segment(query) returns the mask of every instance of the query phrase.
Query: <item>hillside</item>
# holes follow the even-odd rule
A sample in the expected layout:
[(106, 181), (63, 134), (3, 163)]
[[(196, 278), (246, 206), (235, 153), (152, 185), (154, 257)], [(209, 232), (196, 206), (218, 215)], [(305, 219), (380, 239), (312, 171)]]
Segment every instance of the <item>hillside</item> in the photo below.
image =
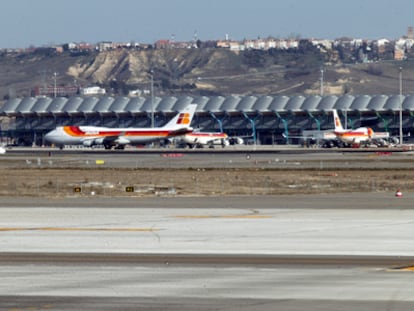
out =
[(157, 96), (168, 95), (227, 95), (231, 94), (250, 95), (267, 95), (320, 94), (321, 64), (325, 63), (324, 68), (324, 93), (340, 95), (347, 93), (356, 95), (361, 94), (397, 94), (399, 90), (399, 68), (403, 67), (403, 93), (414, 93), (414, 61), (396, 62), (381, 62), (365, 64), (344, 64), (327, 59), (326, 55), (314, 52), (304, 53), (294, 52), (254, 51), (234, 52), (223, 49), (174, 49), (137, 51), (133, 50), (122, 50), (76, 55), (65, 52), (61, 54), (36, 52), (10, 55), (4, 54), (0, 56), (0, 98), (6, 98), (16, 96), (30, 96), (35, 86), (54, 85), (54, 73), (56, 73), (56, 85), (73, 85), (86, 86), (98, 84), (106, 88), (108, 94), (123, 95), (134, 89), (146, 90), (150, 89), (150, 73), (153, 69), (155, 92)]

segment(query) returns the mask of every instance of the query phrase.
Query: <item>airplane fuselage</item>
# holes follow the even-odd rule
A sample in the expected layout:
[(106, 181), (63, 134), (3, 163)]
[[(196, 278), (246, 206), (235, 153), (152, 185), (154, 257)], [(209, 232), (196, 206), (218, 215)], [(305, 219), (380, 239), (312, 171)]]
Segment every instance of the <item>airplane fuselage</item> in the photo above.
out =
[(189, 133), (183, 136), (182, 137), (185, 143), (190, 144), (207, 145), (218, 144), (222, 145), (226, 143), (227, 141), (228, 136), (226, 133), (214, 132), (192, 132), (194, 133)]
[(89, 146), (102, 145), (107, 149), (114, 147), (122, 149), (126, 145), (138, 145), (161, 140), (172, 137), (184, 135), (193, 131), (190, 125), (196, 109), (196, 105), (192, 104), (187, 106), (165, 125), (161, 127), (141, 128), (113, 128), (90, 126), (60, 126), (45, 135), (45, 139), (49, 142), (58, 146), (62, 147), (66, 145), (80, 145)]
[[(102, 144), (104, 140), (113, 137), (119, 142), (123, 141), (130, 144), (142, 144), (162, 139), (173, 136), (175, 136), (171, 130), (153, 129), (150, 128), (146, 129), (120, 128), (115, 129), (102, 127), (84, 126), (62, 126), (64, 127), (59, 127), (48, 133), (45, 137), (48, 141), (55, 144), (70, 145), (95, 145)], [(176, 135), (181, 135), (192, 131), (190, 130), (184, 132), (178, 131)]]
[(334, 133), (338, 139), (345, 143), (352, 144), (358, 144), (369, 141), (373, 138), (374, 133), (372, 129), (371, 128), (363, 127), (364, 128), (360, 128), (353, 130), (335, 130)]

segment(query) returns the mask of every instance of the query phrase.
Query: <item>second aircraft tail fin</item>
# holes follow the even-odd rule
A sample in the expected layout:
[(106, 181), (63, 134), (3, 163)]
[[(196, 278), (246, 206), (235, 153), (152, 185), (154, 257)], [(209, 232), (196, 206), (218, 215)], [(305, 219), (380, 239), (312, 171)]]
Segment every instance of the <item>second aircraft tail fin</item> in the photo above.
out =
[(344, 129), (342, 125), (341, 121), (339, 117), (336, 109), (333, 109), (333, 113), (334, 121), (335, 131), (343, 131)]

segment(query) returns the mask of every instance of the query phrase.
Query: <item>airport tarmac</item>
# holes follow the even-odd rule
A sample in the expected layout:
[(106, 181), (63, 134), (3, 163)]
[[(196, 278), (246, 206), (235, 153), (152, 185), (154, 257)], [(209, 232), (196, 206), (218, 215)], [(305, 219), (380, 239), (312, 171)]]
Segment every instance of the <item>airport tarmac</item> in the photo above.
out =
[[(0, 161), (3, 177), (2, 193), (0, 204), (0, 310), (305, 310), (414, 310), (413, 272), (414, 258), (413, 226), (414, 196), (411, 174), (414, 164), (412, 153), (375, 150), (354, 153), (307, 151), (245, 152), (133, 152), (35, 151), (30, 149), (19, 152), (9, 151)], [(76, 171), (83, 173), (74, 177), (95, 184), (115, 177), (121, 188), (132, 183), (154, 183), (151, 175), (156, 169), (166, 184), (183, 185), (178, 172), (189, 172), (194, 188), (184, 193), (148, 195), (107, 192), (92, 194), (62, 193), (64, 183), (59, 179), (70, 180)], [(231, 187), (239, 188), (256, 178), (262, 189), (249, 184), (245, 195), (221, 195)], [(218, 187), (213, 196), (200, 191), (200, 181)], [(215, 171), (230, 177), (202, 179), (202, 175)], [(269, 195), (269, 188), (279, 187), (291, 195)], [(395, 197), (395, 185), (404, 186), (402, 197)], [(300, 192), (315, 187), (319, 194), (307, 195)], [(346, 193), (354, 182), (359, 192)], [(337, 193), (327, 193), (328, 186), (332, 188)], [(19, 195), (26, 189), (30, 190), (26, 196)], [(312, 177), (303, 184), (303, 178)]]
[(39, 198), (3, 198), (0, 202), (0, 278), (0, 310), (276, 310), (412, 310), (414, 306), (413, 272), (414, 258), (413, 226), (414, 212), (412, 206), (414, 195), (408, 193), (398, 198), (387, 192), (369, 193), (275, 196), (103, 198), (55, 198), (51, 200)]

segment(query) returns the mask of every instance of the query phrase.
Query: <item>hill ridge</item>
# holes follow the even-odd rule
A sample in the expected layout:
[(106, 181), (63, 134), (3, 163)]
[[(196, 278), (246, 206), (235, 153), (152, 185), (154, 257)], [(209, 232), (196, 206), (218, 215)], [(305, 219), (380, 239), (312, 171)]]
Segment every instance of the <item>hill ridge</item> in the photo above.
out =
[(399, 69), (403, 66), (403, 90), (405, 94), (414, 92), (414, 63), (410, 60), (399, 62), (392, 61), (361, 64), (343, 64), (339, 62), (330, 62), (329, 56), (313, 51), (306, 53), (291, 52), (245, 51), (234, 52), (226, 49), (204, 48), (203, 49), (115, 50), (74, 56), (68, 52), (44, 55), (36, 53), (0, 55), (0, 96), (4, 99), (17, 96), (21, 97), (34, 95), (34, 88), (54, 84), (53, 74), (56, 73), (56, 83), (59, 87), (72, 85), (83, 86), (98, 85), (105, 88), (110, 95), (127, 95), (130, 90), (150, 90), (151, 72), (153, 75), (156, 96), (177, 95), (276, 95), (321, 94), (321, 68), (323, 68), (323, 95), (364, 94), (397, 94), (399, 90)]

